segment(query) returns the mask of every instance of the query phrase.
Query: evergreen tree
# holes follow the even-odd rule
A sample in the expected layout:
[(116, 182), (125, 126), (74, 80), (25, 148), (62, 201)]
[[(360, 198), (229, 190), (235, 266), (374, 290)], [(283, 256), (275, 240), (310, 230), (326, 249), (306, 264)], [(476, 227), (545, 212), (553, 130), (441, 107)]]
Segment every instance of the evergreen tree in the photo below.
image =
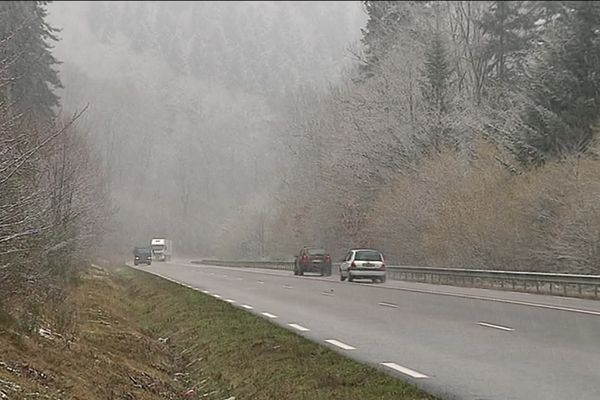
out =
[(421, 86), (424, 99), (429, 103), (430, 107), (440, 114), (444, 114), (448, 109), (448, 96), (449, 82), (451, 74), (447, 53), (441, 33), (437, 28), (431, 40), (431, 44), (427, 47), (425, 55), (424, 72), (424, 81)]
[(420, 145), (425, 149), (429, 149), (429, 151), (439, 152), (448, 140), (449, 128), (446, 120), (449, 110), (449, 93), (451, 76), (452, 72), (450, 66), (448, 55), (442, 32), (440, 28), (439, 18), (436, 18), (436, 26), (431, 38), (426, 46), (425, 55), (424, 68), (422, 72), (423, 78), (421, 82), (421, 91), (425, 102), (427, 133), (427, 139)]
[(53, 90), (62, 86), (55, 67), (59, 63), (51, 53), (51, 42), (58, 40), (55, 35), (57, 31), (44, 21), (47, 14), (45, 1), (29, 2), (9, 1), (11, 2), (0, 2), (0, 37), (2, 58), (10, 60), (7, 64), (7, 75), (14, 77), (0, 92), (0, 102), (13, 105), (18, 110), (22, 112), (28, 111), (38, 118), (51, 118), (55, 115), (53, 108), (58, 106), (59, 100)]
[(487, 37), (486, 50), (491, 61), (487, 71), (489, 78), (498, 83), (507, 83), (511, 81), (520, 66), (534, 36), (534, 28), (540, 7), (526, 1), (492, 1), (482, 18), (480, 23)]
[(366, 27), (362, 30), (363, 36), (362, 41), (364, 48), (367, 65), (365, 68), (368, 70), (370, 65), (375, 64), (385, 55), (394, 44), (396, 40), (395, 35), (400, 29), (408, 24), (411, 20), (410, 5), (415, 2), (383, 1), (364, 1), (365, 8), (368, 16)]
[(600, 26), (600, 3), (594, 2), (578, 1), (574, 2), (564, 2), (548, 38), (544, 42), (544, 48), (529, 82), (528, 88), (533, 104), (527, 108), (524, 118), (527, 128), (524, 141), (527, 145), (522, 153), (522, 158), (529, 161), (540, 162), (549, 157), (560, 156), (566, 153), (586, 151), (593, 137), (593, 126), (599, 122), (600, 100)]

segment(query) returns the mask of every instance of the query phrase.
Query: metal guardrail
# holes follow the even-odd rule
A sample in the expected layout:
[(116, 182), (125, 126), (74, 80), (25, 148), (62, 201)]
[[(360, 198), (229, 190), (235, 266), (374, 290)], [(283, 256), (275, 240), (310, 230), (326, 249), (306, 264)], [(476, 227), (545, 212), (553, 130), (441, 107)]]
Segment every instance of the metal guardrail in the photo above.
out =
[[(600, 275), (589, 275), (510, 271), (426, 267), (406, 266), (387, 266), (387, 279), (451, 285), (506, 290), (577, 297), (594, 298), (599, 298), (600, 290)], [(198, 264), (222, 266), (261, 268), (293, 271), (294, 263), (286, 261), (246, 261), (202, 260), (191, 262)]]

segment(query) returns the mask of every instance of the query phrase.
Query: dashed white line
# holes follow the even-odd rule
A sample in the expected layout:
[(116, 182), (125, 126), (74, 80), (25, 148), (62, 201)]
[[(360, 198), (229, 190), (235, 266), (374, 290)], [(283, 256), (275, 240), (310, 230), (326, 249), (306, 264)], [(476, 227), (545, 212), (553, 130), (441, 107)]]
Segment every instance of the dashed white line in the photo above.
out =
[(299, 331), (304, 332), (310, 331), (311, 330), (300, 325), (292, 323), (289, 323), (288, 325), (293, 328)]
[(355, 350), (355, 347), (349, 345), (334, 339), (328, 339), (324, 341), (345, 350)]
[(329, 292), (321, 292), (322, 295), (330, 296), (334, 296), (334, 294)]
[(277, 316), (273, 314), (266, 312), (264, 312), (261, 314), (269, 318), (273, 319), (277, 318)]
[(254, 308), (252, 306), (244, 304), (243, 304), (240, 306), (246, 309), (251, 310)]
[(287, 289), (291, 289), (292, 287), (293, 286), (289, 285), (285, 284), (287, 285), (282, 286)]
[(258, 280), (257, 282), (260, 284), (264, 284), (266, 282)]
[(478, 322), (478, 325), (491, 328), (497, 329), (505, 331), (514, 331), (514, 328), (498, 325), (482, 322)]
[(379, 302), (378, 305), (392, 308), (398, 308), (398, 305), (390, 303), (384, 302)]
[(231, 299), (225, 299), (226, 302), (234, 304), (232, 303), (235, 303), (235, 300)]
[(228, 275), (223, 275), (223, 277), (228, 277)]
[(210, 291), (206, 290), (202, 290), (202, 292), (206, 294), (210, 294)]
[(428, 378), (428, 376), (417, 371), (404, 367), (392, 362), (386, 362), (380, 364), (382, 365), (414, 378)]
[(223, 297), (217, 294), (213, 294), (213, 297), (220, 299)]

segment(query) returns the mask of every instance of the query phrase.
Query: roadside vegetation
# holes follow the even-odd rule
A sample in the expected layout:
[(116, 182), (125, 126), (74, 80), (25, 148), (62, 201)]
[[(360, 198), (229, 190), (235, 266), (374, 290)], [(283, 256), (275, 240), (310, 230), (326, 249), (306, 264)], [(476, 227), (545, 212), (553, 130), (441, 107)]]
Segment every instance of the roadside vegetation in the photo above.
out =
[[(58, 307), (66, 295), (65, 290), (79, 278), (78, 266), (94, 255), (99, 246), (111, 215), (111, 207), (106, 184), (99, 160), (90, 148), (87, 134), (78, 124), (87, 107), (84, 103), (73, 114), (62, 111), (56, 91), (62, 87), (57, 68), (59, 64), (51, 52), (51, 46), (57, 39), (57, 30), (46, 23), (46, 2), (1, 2), (0, 7), (0, 320), (12, 321), (25, 331), (35, 333), (40, 326), (42, 309), (51, 304)], [(67, 324), (74, 310), (64, 309), (63, 322)]]
[(295, 95), (281, 124), (286, 173), (268, 214), (244, 212), (235, 222), (237, 229), (224, 229), (216, 252), (223, 258), (287, 258), (305, 244), (324, 246), (338, 258), (350, 247), (365, 246), (381, 249), (391, 262), (411, 265), (590, 273), (600, 273), (600, 173), (598, 138), (600, 109), (600, 37), (600, 4), (592, 2), (468, 1), (413, 2), (365, 1), (368, 23), (363, 31), (362, 46), (353, 52), (359, 65), (326, 93), (305, 91)]
[(43, 331), (24, 334), (6, 321), (0, 322), (0, 391), (9, 399), (132, 399), (286, 399), (434, 399), (412, 386), (371, 367), (362, 365), (260, 318), (196, 291), (128, 267), (110, 268), (93, 267), (83, 275), (80, 283), (69, 290), (62, 307), (70, 307), (78, 311), (66, 327), (54, 318), (61, 318), (60, 310), (49, 307), (43, 310)]

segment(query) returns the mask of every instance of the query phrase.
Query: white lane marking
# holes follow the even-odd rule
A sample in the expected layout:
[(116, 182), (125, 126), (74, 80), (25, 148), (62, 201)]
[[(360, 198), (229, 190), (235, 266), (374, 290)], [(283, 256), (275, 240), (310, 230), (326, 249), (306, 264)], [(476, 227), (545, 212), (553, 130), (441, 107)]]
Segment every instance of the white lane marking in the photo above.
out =
[(382, 365), (395, 370), (406, 375), (410, 376), (414, 378), (428, 378), (428, 376), (419, 372), (413, 370), (399, 365), (395, 363), (391, 362), (380, 363)]
[(330, 296), (334, 296), (334, 294), (329, 292), (321, 292), (322, 295)]
[(257, 282), (260, 284), (264, 284), (266, 282), (258, 280)]
[(287, 289), (291, 289), (293, 287), (291, 285), (285, 284), (287, 285), (282, 286)]
[(337, 340), (333, 339), (328, 339), (324, 341), (345, 350), (355, 350), (355, 347), (351, 346)]
[(252, 306), (244, 304), (243, 304), (240, 306), (246, 309), (251, 310), (254, 308)]
[(213, 294), (213, 297), (220, 299), (223, 297), (217, 294)]
[(491, 328), (497, 329), (505, 331), (514, 331), (514, 328), (498, 325), (482, 322), (478, 322), (478, 325)]
[(289, 323), (288, 325), (293, 328), (302, 332), (306, 332), (311, 330), (300, 325), (292, 323)]
[(244, 279), (240, 277), (237, 277), (236, 280), (241, 281)]
[(228, 277), (228, 275), (223, 275), (223, 277)]
[(206, 294), (210, 294), (210, 291), (206, 290), (202, 290), (202, 292)]
[(264, 312), (261, 314), (267, 317), (272, 319), (277, 318), (277, 316), (273, 314), (271, 314), (267, 312)]
[(231, 299), (225, 299), (226, 302), (234, 304), (232, 303), (235, 303), (235, 300)]
[(379, 302), (378, 305), (392, 308), (398, 308), (398, 305), (390, 303), (384, 302)]
[(210, 272), (209, 275), (214, 275), (214, 273), (212, 272)]

